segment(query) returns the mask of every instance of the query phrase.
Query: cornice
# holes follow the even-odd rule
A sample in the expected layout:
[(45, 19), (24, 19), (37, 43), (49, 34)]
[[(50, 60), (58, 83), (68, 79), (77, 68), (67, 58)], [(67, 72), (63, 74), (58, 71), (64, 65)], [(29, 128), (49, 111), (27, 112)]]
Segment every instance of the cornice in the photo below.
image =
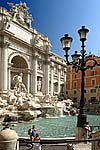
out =
[(22, 45), (29, 47), (32, 49), (33, 46), (30, 44), (21, 39), (20, 39), (17, 37), (14, 36), (16, 35), (12, 33), (7, 30), (2, 30), (4, 31), (0, 31), (0, 35), (5, 36), (7, 36), (8, 37), (10, 42), (11, 42), (11, 38), (12, 39), (17, 42), (21, 44)]

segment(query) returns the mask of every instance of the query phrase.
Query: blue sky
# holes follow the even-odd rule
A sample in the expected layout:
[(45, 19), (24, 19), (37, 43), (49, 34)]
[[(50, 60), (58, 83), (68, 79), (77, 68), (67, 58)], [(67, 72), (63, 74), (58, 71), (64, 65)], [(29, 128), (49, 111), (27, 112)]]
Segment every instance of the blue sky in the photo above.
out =
[[(66, 33), (73, 37), (73, 40), (70, 52), (70, 56), (75, 50), (78, 50), (79, 53), (81, 49), (81, 45), (77, 31), (79, 30), (82, 25), (85, 25), (89, 30), (88, 36), (87, 37), (86, 46), (87, 54), (90, 52), (96, 54), (96, 55), (100, 55), (100, 7), (100, 0), (52, 0), (22, 0), (22, 2), (26, 2), (28, 7), (30, 8), (29, 10), (32, 14), (33, 18), (33, 22), (32, 24), (33, 28), (35, 28), (41, 33), (47, 36), (51, 42), (52, 46), (52, 51), (63, 57), (64, 55), (64, 53), (62, 49), (61, 44), (59, 39)], [(0, 2), (0, 6), (3, 6), (9, 9), (9, 7), (7, 7), (7, 1), (9, 2), (13, 2), (14, 4), (19, 3), (19, 0), (1, 0)]]

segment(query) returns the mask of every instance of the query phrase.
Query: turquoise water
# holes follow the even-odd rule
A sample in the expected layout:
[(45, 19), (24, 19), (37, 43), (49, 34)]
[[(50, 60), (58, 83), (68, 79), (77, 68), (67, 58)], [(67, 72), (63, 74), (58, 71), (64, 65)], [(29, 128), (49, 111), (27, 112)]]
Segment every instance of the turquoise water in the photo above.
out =
[(40, 133), (41, 137), (59, 137), (74, 136), (75, 132), (76, 117), (74, 116), (67, 116), (67, 117), (51, 118), (43, 118), (37, 119), (34, 121), (30, 123), (20, 124), (18, 126), (14, 127), (14, 128), (20, 137), (21, 136), (27, 136), (27, 132), (30, 127), (34, 124), (35, 124), (37, 131)]
[[(14, 131), (15, 129), (16, 131), (19, 136), (28, 136), (28, 130), (34, 123), (36, 126), (36, 128), (39, 133), (40, 133), (41, 137), (65, 137), (74, 136), (75, 134), (76, 127), (77, 121), (77, 117), (75, 116), (65, 116), (67, 117), (51, 118), (41, 118), (37, 119), (32, 122), (28, 123), (18, 124), (17, 126), (13, 127)], [(88, 115), (88, 120), (90, 125), (99, 126), (100, 124), (100, 116), (98, 115)]]

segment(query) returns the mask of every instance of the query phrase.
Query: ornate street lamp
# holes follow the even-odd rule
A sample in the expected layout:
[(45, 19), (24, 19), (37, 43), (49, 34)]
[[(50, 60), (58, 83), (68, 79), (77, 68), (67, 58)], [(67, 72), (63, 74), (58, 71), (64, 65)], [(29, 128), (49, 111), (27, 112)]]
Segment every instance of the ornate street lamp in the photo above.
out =
[[(86, 57), (86, 53), (85, 46), (84, 44), (87, 38), (86, 39), (87, 33), (90, 31), (84, 27), (86, 26), (82, 26), (82, 28), (78, 30), (79, 36), (80, 36), (80, 40), (82, 44), (81, 46), (82, 48), (79, 55), (76, 50), (75, 53), (71, 55), (72, 57), (72, 62), (69, 62), (68, 59), (68, 52), (70, 49), (72, 41), (72, 38), (67, 35), (69, 34), (65, 34), (65, 36), (60, 39), (60, 40), (62, 44), (63, 49), (65, 52), (65, 54), (67, 65), (72, 65), (75, 70), (76, 74), (80, 69), (81, 73), (81, 96), (80, 103), (79, 112), (77, 120), (77, 127), (81, 127), (84, 126), (87, 121), (87, 118), (85, 113), (84, 112), (85, 103), (84, 94), (85, 89), (84, 88), (84, 84), (85, 72), (87, 69), (91, 69), (97, 65), (100, 66), (95, 59), (89, 58), (87, 56), (87, 60)], [(92, 61), (90, 65), (87, 65), (88, 60), (89, 61)]]

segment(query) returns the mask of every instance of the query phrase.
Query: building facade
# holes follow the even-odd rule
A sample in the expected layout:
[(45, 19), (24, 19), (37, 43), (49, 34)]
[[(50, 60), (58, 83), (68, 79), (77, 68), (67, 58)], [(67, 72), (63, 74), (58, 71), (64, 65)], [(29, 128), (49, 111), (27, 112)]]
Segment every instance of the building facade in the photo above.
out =
[(13, 5), (12, 3), (8, 3), (11, 8), (10, 11), (9, 11), (4, 8), (0, 8), (0, 94), (1, 96), (7, 94), (8, 90), (13, 90), (15, 85), (14, 76), (19, 75), (21, 72), (23, 75), (23, 82), (26, 87), (28, 92), (33, 94), (35, 96), (34, 97), (50, 95), (53, 96), (60, 96), (64, 98), (66, 97), (66, 63), (64, 59), (57, 55), (51, 52), (51, 44), (48, 38), (42, 34), (37, 31), (37, 30), (32, 28), (31, 24), (32, 20), (32, 16), (29, 14), (28, 9), (25, 3), (20, 2), (19, 4)]
[[(85, 92), (84, 90), (85, 96), (85, 101), (90, 103), (96, 103), (100, 102), (100, 66), (97, 66), (92, 69), (90, 69), (86, 70), (85, 75)], [(81, 94), (80, 96), (81, 92), (81, 71), (80, 71), (77, 73), (76, 74), (74, 68), (71, 67), (73, 66), (68, 66), (67, 73), (67, 93), (66, 91), (67, 97), (68, 97), (72, 99), (74, 103), (75, 102), (79, 102), (80, 100)], [(98, 62), (99, 65), (100, 63), (100, 57), (90, 54), (91, 55), (86, 56), (85, 60), (86, 59), (90, 59), (93, 58)], [(86, 65), (88, 66), (89, 65), (93, 63), (92, 61), (88, 61)]]

